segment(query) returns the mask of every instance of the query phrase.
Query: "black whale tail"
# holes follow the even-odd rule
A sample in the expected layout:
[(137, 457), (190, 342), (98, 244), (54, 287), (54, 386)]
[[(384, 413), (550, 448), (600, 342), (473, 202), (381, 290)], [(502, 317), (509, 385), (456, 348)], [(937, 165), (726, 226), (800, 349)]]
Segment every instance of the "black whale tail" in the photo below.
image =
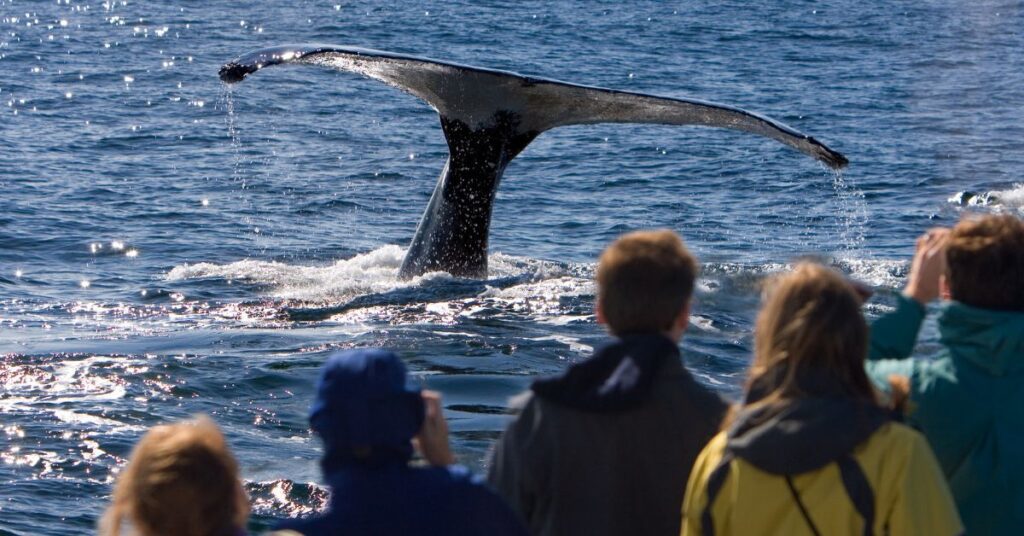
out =
[(234, 84), (264, 67), (289, 63), (317, 65), (364, 74), (421, 98), (437, 110), (451, 153), (400, 269), (400, 277), (408, 278), (431, 271), (446, 271), (456, 276), (481, 277), (487, 276), (487, 248), (491, 211), (496, 190), (507, 164), (540, 133), (559, 126), (601, 123), (649, 123), (721, 127), (748, 132), (780, 141), (838, 170), (849, 163), (846, 158), (813, 138), (766, 117), (729, 106), (689, 99), (669, 98), (597, 88), (373, 50), (325, 45), (288, 45), (253, 51), (220, 68), (221, 80)]
[(494, 198), (503, 173), (508, 163), (536, 137), (537, 131), (521, 131), (519, 117), (504, 111), (495, 111), (491, 125), (474, 127), (458, 119), (441, 117), (442, 129), (449, 147), (449, 158), (418, 226), (399, 272), (400, 277), (407, 278), (433, 271), (444, 271), (460, 277), (486, 278), (489, 229)]

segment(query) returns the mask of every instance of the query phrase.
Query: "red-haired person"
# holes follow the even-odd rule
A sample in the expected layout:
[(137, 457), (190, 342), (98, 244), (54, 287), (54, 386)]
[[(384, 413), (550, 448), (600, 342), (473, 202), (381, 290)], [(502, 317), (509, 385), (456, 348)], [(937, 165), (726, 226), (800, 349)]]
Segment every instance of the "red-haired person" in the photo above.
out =
[(239, 479), (237, 464), (217, 426), (209, 418), (201, 417), (193, 421), (155, 427), (148, 431), (137, 444), (125, 469), (118, 478), (111, 505), (100, 522), (101, 536), (118, 536), (124, 534), (140, 536), (243, 536), (249, 509), (248, 500)]

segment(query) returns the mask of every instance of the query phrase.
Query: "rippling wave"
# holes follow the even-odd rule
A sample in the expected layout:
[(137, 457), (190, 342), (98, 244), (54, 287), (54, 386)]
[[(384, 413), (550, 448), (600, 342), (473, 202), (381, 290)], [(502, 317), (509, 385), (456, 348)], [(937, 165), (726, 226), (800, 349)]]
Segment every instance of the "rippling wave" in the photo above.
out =
[[(701, 381), (734, 396), (742, 383), (762, 281), (807, 256), (820, 259), (877, 289), (868, 316), (887, 310), (905, 279), (914, 237), (923, 230), (974, 212), (1024, 213), (1024, 32), (1021, 6), (996, 0), (876, 3), (595, 2), (273, 3), (66, 0), (62, 2), (0, 1), (0, 339), (0, 534), (88, 534), (107, 503), (112, 485), (141, 432), (156, 424), (207, 412), (221, 425), (240, 461), (258, 532), (280, 517), (321, 510), (327, 493), (319, 484), (318, 447), (305, 418), (320, 364), (335, 349), (372, 346), (394, 348), (418, 382), (443, 393), (455, 451), (462, 462), (481, 471), (489, 447), (506, 424), (505, 404), (534, 378), (586, 357), (605, 336), (593, 313), (595, 260), (606, 243), (625, 231), (659, 226), (678, 230), (703, 263), (691, 327), (682, 345), (686, 362)], [(813, 135), (851, 157), (851, 166), (840, 176), (771, 141), (719, 130), (633, 125), (576, 126), (545, 133), (512, 163), (498, 192), (493, 217), (489, 278), (474, 282), (435, 272), (406, 282), (396, 277), (403, 253), (448, 153), (434, 111), (409, 95), (358, 77), (309, 68), (272, 70), (237, 88), (224, 88), (215, 77), (220, 64), (248, 49), (293, 41), (332, 42), (415, 54), (612, 88), (721, 101), (765, 113)], [(937, 334), (926, 323), (922, 344), (933, 345)]]

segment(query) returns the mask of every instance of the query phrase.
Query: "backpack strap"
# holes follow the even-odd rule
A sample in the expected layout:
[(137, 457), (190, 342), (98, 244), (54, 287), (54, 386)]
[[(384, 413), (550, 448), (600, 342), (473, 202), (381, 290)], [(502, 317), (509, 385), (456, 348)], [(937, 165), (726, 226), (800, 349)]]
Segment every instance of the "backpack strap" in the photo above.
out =
[(701, 516), (701, 526), (703, 536), (714, 536), (715, 532), (713, 519), (711, 510), (715, 499), (722, 487), (729, 473), (731, 463), (734, 457), (731, 451), (726, 448), (718, 465), (713, 469), (708, 478), (707, 483), (707, 501)]
[(872, 536), (875, 517), (875, 495), (861, 467), (851, 455), (848, 454), (836, 460), (840, 471), (842, 481), (845, 489), (855, 508), (864, 520), (864, 528), (863, 535)]
[[(854, 507), (864, 521), (863, 536), (872, 536), (875, 516), (874, 507), (874, 493), (861, 467), (851, 455), (847, 454), (836, 460), (844, 488)], [(712, 506), (728, 475), (734, 456), (730, 450), (726, 448), (719, 463), (710, 474), (707, 481), (707, 501), (701, 515), (701, 528), (704, 536), (714, 536), (715, 532), (712, 514)], [(814, 523), (795, 486), (790, 475), (785, 475), (785, 480), (794, 499), (811, 532), (816, 536), (821, 534)]]
[(821, 536), (821, 534), (810, 515), (799, 494), (792, 479), (792, 476), (787, 474), (785, 478), (789, 490), (799, 509), (799, 510), (808, 526), (814, 536)]

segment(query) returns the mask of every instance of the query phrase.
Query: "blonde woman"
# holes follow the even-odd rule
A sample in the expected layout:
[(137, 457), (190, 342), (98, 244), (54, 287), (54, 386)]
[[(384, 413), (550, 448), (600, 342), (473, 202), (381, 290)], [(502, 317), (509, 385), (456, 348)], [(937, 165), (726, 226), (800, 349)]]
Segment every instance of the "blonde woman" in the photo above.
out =
[(920, 534), (951, 536), (962, 533), (962, 526), (948, 488), (928, 444), (919, 433), (890, 419), (891, 412), (881, 404), (864, 368), (869, 332), (860, 310), (861, 300), (853, 286), (841, 275), (819, 264), (803, 263), (769, 284), (755, 328), (755, 354), (743, 400), (724, 428), (702, 451), (691, 473), (683, 508), (683, 535), (813, 534), (818, 535)]
[(145, 434), (136, 446), (127, 466), (118, 479), (111, 504), (101, 522), (100, 534), (104, 536), (243, 536), (248, 512), (248, 501), (238, 477), (238, 467), (219, 429), (209, 418), (201, 417), (192, 421), (155, 427)]

